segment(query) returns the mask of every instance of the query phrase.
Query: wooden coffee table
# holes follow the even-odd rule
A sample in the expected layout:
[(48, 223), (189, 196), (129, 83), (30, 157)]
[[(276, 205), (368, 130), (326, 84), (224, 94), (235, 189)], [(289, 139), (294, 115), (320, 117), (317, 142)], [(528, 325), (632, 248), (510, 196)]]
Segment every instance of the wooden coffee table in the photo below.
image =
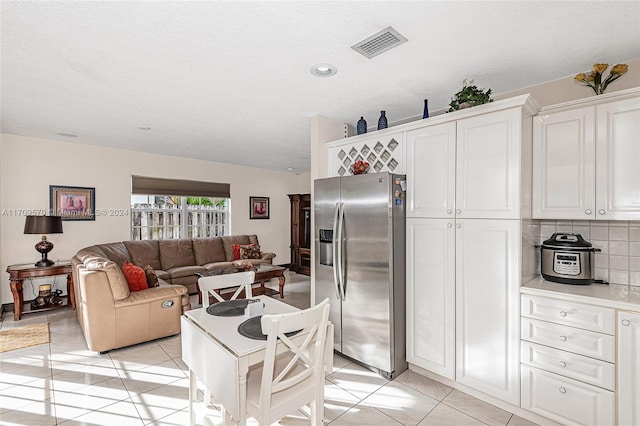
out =
[[(260, 265), (255, 272), (254, 284), (260, 284), (260, 287), (252, 291), (252, 296), (265, 295), (270, 296), (279, 293), (280, 297), (284, 298), (284, 291), (285, 279), (284, 275), (285, 267), (268, 264), (266, 265)], [(241, 272), (246, 270), (242, 268), (230, 268), (232, 269), (218, 270), (195, 274), (199, 276), (208, 276)], [(278, 278), (279, 284), (279, 292), (265, 287), (265, 283), (274, 278)], [(198, 285), (196, 284), (197, 292), (198, 290), (199, 303), (202, 303), (202, 294)], [(226, 294), (228, 298), (233, 293), (223, 293), (219, 290), (216, 291), (224, 298)], [(215, 303), (215, 299), (212, 298), (212, 303)]]
[(274, 278), (278, 278), (279, 284), (279, 293), (281, 298), (284, 298), (284, 294), (283, 289), (284, 289), (285, 281), (284, 272), (286, 268), (284, 267), (273, 265), (260, 265), (255, 274), (255, 283), (260, 283), (261, 294), (266, 294), (267, 290), (269, 290), (265, 288), (265, 282), (270, 280)]

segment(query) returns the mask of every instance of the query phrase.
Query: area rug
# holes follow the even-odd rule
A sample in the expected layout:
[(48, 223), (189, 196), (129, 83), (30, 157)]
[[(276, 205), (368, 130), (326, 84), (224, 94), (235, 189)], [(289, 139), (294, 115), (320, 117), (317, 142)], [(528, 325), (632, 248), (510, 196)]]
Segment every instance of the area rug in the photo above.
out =
[(43, 324), (38, 324), (0, 331), (0, 353), (6, 352), (42, 344), (50, 342), (49, 323), (41, 323)]

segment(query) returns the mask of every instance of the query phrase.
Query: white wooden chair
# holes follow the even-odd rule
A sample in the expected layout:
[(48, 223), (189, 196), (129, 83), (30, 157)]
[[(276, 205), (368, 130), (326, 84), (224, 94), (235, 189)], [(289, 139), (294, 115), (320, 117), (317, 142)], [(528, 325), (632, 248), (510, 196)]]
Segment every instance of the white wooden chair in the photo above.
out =
[[(264, 315), (261, 320), (262, 332), (267, 335), (267, 343), (264, 364), (258, 368), (249, 371), (247, 383), (247, 417), (254, 417), (260, 425), (269, 425), (309, 403), (311, 410), (311, 425), (318, 426), (323, 425), (324, 409), (324, 367), (325, 361), (328, 318), (330, 309), (329, 300), (325, 299), (317, 305), (305, 310), (284, 314)], [(284, 334), (298, 330), (309, 334), (299, 336), (304, 338), (299, 346), (294, 342), (295, 336), (288, 337)], [(285, 345), (284, 354), (281, 347), (277, 348), (278, 340)]]
[[(236, 300), (243, 290), (245, 291), (245, 298), (252, 298), (252, 291), (251, 287), (255, 280), (255, 271), (249, 271), (243, 272), (202, 277), (198, 278), (198, 284), (201, 294), (203, 308), (207, 308), (210, 304), (210, 294), (220, 302), (226, 301), (216, 290), (234, 287), (238, 287), (229, 300)], [(209, 390), (204, 388), (204, 400), (207, 406), (211, 401), (211, 394)], [(223, 422), (223, 424), (227, 424), (227, 414), (225, 408), (220, 406)]]
[(210, 305), (209, 296), (211, 295), (219, 301), (225, 301), (215, 290), (234, 287), (238, 287), (230, 300), (236, 300), (243, 289), (245, 292), (245, 298), (252, 298), (252, 293), (251, 286), (255, 279), (255, 271), (243, 272), (202, 277), (198, 278), (198, 284), (201, 294), (203, 307), (206, 308)]

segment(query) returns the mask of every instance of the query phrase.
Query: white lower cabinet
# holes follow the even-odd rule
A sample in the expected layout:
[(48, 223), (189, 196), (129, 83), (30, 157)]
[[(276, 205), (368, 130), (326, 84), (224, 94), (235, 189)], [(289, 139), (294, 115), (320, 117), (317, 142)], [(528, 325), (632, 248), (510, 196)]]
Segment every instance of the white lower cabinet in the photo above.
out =
[(407, 286), (407, 316), (408, 320), (407, 337), (407, 361), (447, 378), (455, 380), (455, 237), (454, 220), (442, 219), (415, 219), (407, 218), (407, 249), (415, 254), (407, 258), (407, 282), (412, 284)]
[(464, 219), (456, 221), (456, 381), (492, 396), (515, 405), (519, 404), (519, 319), (520, 245), (520, 220), (482, 220)]
[(522, 363), (526, 364), (551, 372), (573, 378), (580, 381), (611, 390), (615, 390), (615, 364), (561, 350), (546, 346), (523, 341), (521, 347), (521, 357)]
[(539, 369), (523, 365), (521, 369), (522, 379), (522, 407), (550, 419), (566, 425), (580, 425), (603, 426), (614, 424), (614, 392), (590, 385)]
[(622, 311), (618, 311), (618, 357), (617, 361), (618, 373), (618, 387), (617, 391), (618, 411), (618, 424), (621, 426), (631, 426), (640, 425), (640, 313)]
[(615, 425), (615, 357), (616, 349), (614, 321), (615, 313), (614, 309), (578, 303), (566, 300), (526, 295), (522, 296), (521, 340), (521, 407), (565, 425)]
[(587, 330), (613, 335), (615, 331), (615, 313), (614, 309), (571, 302), (570, 301), (523, 295), (522, 300), (522, 314), (524, 317), (546, 321), (550, 321), (555, 323)]
[(613, 335), (609, 335), (556, 324), (544, 321), (533, 320), (529, 318), (522, 318), (522, 323), (521, 338), (532, 342), (550, 346), (566, 351), (575, 353), (599, 359), (610, 362), (614, 362), (615, 356), (615, 339)]
[(515, 405), (519, 405), (519, 316), (518, 301), (519, 296), (520, 220), (462, 219), (458, 220), (440, 219), (408, 218), (407, 223), (407, 250), (414, 255), (407, 257), (407, 319), (407, 358), (410, 363)]

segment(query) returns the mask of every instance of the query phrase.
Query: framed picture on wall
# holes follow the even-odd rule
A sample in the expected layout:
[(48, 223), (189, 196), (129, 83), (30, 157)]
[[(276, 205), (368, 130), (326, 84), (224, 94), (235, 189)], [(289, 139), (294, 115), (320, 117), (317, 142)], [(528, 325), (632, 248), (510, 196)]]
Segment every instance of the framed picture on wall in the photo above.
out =
[(269, 205), (269, 197), (262, 197), (250, 196), (250, 219), (269, 219), (270, 206)]
[(78, 220), (95, 220), (95, 188), (82, 187), (56, 186), (50, 185), (50, 209), (51, 215), (61, 216), (63, 221)]

